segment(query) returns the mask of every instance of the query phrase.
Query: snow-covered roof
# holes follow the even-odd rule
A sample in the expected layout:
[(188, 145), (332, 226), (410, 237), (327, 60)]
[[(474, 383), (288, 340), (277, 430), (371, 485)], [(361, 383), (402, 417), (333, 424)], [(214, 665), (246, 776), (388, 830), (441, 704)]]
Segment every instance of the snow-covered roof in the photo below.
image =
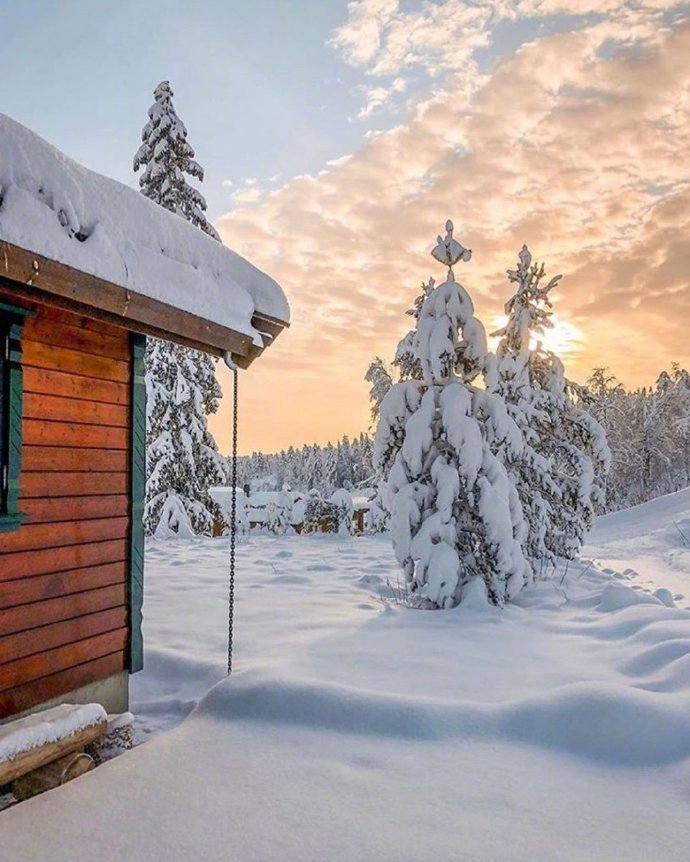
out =
[(134, 189), (82, 167), (34, 133), (5, 115), (0, 114), (0, 240), (9, 243), (237, 332), (257, 338), (257, 332), (251, 321), (255, 312), (288, 323), (289, 307), (280, 285), (249, 262), (181, 218), (148, 199)]

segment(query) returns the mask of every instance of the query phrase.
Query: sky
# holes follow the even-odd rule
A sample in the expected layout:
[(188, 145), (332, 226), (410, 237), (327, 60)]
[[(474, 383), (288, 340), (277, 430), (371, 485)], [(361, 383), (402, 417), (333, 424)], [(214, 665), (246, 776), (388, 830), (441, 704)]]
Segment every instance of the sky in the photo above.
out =
[[(456, 237), (473, 251), (472, 261), (456, 269), (488, 331), (496, 327), (511, 289), (505, 275), (525, 242), (551, 274), (564, 274), (555, 301), (557, 324), (550, 346), (562, 353), (568, 376), (583, 383), (594, 366), (605, 366), (628, 386), (649, 385), (673, 360), (690, 365), (690, 5), (666, 0), (377, 0), (201, 0), (193, 5), (179, 0), (78, 0), (3, 0), (3, 74), (0, 78), (0, 110), (25, 124), (86, 166), (137, 188), (132, 160), (157, 82), (171, 80), (177, 109), (206, 174), (202, 188), (210, 214), (225, 243), (280, 281), (292, 305), (292, 326), (240, 379), (240, 449), (268, 451), (357, 434), (369, 427), (368, 387), (363, 378), (371, 357), (391, 358), (410, 321), (405, 314), (424, 279), (444, 276), (428, 253), (448, 218), (454, 219)], [(210, 423), (223, 452), (229, 446), (229, 398)], [(229, 374), (220, 368), (221, 384), (230, 391)]]

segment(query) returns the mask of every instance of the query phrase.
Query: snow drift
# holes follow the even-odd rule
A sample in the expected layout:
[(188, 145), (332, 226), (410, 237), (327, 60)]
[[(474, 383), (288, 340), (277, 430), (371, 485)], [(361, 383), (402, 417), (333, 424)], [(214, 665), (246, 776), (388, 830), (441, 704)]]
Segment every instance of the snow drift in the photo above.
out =
[[(645, 590), (632, 569), (602, 571), (600, 559), (559, 569), (555, 579), (526, 588), (506, 609), (466, 605), (437, 614), (411, 609), (396, 600), (386, 581), (395, 582), (397, 567), (386, 536), (353, 539), (322, 535), (305, 537), (253, 537), (239, 546), (235, 676), (225, 679), (227, 540), (151, 544), (148, 550), (144, 672), (132, 678), (140, 734), (170, 726), (147, 743), (69, 785), (0, 813), (0, 858), (28, 862), (85, 862), (104, 857), (138, 862), (197, 859), (278, 862), (374, 860), (464, 862), (559, 860), (630, 862), (677, 862), (690, 857), (687, 827), (687, 792), (690, 775), (690, 616), (677, 592), (669, 599), (659, 578)], [(639, 538), (625, 540), (630, 551), (645, 540), (646, 524), (665, 524), (653, 547), (678, 551), (683, 543), (664, 513), (672, 503), (678, 522), (690, 515), (690, 504), (665, 499), (641, 513), (630, 512)], [(609, 540), (604, 518), (595, 532), (602, 553), (616, 553), (624, 514), (615, 515)], [(690, 557), (681, 575), (690, 584)]]

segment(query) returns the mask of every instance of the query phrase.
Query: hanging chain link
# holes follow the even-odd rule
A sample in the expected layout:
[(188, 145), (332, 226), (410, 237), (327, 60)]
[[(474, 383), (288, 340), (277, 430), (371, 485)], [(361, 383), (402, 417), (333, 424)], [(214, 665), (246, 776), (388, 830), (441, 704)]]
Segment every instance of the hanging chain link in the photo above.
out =
[(232, 663), (234, 623), (235, 564), (237, 532), (237, 452), (238, 430), (238, 371), (236, 366), (233, 370), (233, 411), (231, 477), (232, 484), (231, 491), (230, 557), (229, 587), (228, 600), (228, 641), (227, 672), (229, 676), (232, 672)]

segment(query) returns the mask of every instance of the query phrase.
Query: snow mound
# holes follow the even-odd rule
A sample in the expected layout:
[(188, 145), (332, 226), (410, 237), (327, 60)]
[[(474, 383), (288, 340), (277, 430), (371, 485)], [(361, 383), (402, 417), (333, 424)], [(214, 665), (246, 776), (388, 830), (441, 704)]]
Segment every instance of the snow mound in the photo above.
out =
[(670, 608), (675, 608), (675, 603), (674, 598), (670, 590), (663, 588), (657, 588), (653, 593), (654, 597), (658, 599), (661, 603)]
[(615, 611), (635, 605), (644, 604), (660, 605), (662, 602), (654, 596), (649, 594), (634, 590), (628, 587), (617, 585), (609, 585), (603, 591), (597, 606), (599, 611), (608, 612)]
[(0, 239), (238, 331), (258, 337), (250, 322), (255, 310), (287, 322), (290, 311), (284, 293), (274, 280), (202, 231), (127, 186), (82, 167), (28, 129), (0, 113)]
[[(666, 667), (680, 658), (690, 655), (690, 639), (677, 639), (659, 643), (652, 647), (637, 654), (621, 667), (622, 671), (630, 675), (642, 675), (658, 671)], [(688, 632), (690, 635), (690, 626)]]
[(348, 686), (271, 677), (256, 682), (237, 677), (219, 683), (203, 698), (194, 714), (225, 720), (294, 726), (321, 731), (422, 741), (489, 739), (521, 743), (603, 763), (637, 766), (678, 762), (690, 756), (690, 699), (669, 701), (662, 694), (618, 685), (598, 683), (574, 683), (537, 695), (498, 704), (445, 700), (385, 694)]
[(651, 680), (646, 681), (640, 687), (650, 691), (662, 692), (670, 694), (682, 689), (690, 689), (690, 653), (687, 653), (679, 658), (668, 663), (663, 668), (663, 673)]

